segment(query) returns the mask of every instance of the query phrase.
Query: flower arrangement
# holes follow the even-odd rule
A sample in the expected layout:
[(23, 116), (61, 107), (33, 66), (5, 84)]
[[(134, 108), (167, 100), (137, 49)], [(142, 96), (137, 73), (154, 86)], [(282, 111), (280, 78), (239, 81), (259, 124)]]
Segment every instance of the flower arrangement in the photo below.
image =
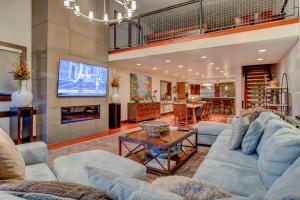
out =
[(115, 87), (119, 89), (120, 85), (120, 81), (121, 77), (120, 75), (116, 73), (115, 75), (114, 73), (114, 75), (111, 82), (111, 87)]
[(31, 79), (32, 74), (30, 69), (26, 63), (21, 63), (20, 65), (16, 65), (15, 71), (14, 69), (12, 72), (9, 73), (13, 74), (13, 79), (18, 81), (19, 90), (22, 86), (22, 81), (27, 81)]
[(132, 95), (132, 100), (133, 100), (137, 103), (141, 101), (143, 98), (137, 93), (136, 93)]

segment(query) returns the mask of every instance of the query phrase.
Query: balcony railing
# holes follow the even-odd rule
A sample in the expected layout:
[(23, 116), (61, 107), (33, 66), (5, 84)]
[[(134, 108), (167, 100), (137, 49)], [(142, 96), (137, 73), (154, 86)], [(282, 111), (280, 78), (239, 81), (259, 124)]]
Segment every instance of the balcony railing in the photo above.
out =
[(110, 50), (125, 48), (142, 45), (153, 42), (163, 40), (181, 37), (198, 34), (205, 34), (210, 32), (233, 28), (248, 25), (296, 17), (299, 16), (299, 4), (298, 0), (192, 0), (159, 10), (138, 16), (128, 21), (123, 22), (119, 24), (110, 24)]

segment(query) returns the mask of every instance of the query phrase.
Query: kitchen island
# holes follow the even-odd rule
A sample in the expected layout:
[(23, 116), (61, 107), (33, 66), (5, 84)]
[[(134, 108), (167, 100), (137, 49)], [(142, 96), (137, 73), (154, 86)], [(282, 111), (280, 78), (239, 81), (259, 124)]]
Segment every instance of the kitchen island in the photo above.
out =
[(204, 101), (210, 102), (213, 104), (212, 113), (215, 114), (223, 114), (234, 115), (235, 113), (235, 97), (201, 97), (201, 100)]

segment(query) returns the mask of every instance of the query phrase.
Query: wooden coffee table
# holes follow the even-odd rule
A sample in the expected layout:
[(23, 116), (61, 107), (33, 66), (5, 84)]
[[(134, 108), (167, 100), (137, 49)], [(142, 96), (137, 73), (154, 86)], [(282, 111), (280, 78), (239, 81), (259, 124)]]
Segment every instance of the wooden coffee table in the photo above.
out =
[[(187, 130), (171, 130), (167, 132), (161, 134), (161, 137), (157, 138), (148, 137), (147, 132), (143, 130), (127, 134), (128, 135), (119, 136), (119, 155), (128, 158), (132, 159), (146, 166), (148, 172), (157, 174), (165, 174), (169, 175), (173, 173), (183, 164), (195, 153), (197, 152), (197, 131), (193, 129)], [(125, 147), (128, 151), (128, 153), (124, 155), (122, 153), (122, 147)]]

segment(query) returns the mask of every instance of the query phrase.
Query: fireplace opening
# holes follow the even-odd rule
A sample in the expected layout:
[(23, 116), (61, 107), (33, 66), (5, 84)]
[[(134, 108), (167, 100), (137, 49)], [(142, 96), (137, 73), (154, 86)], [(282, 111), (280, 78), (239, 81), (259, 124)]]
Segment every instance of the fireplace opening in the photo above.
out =
[(62, 107), (61, 110), (61, 124), (71, 123), (89, 120), (100, 119), (100, 105), (89, 105), (87, 106), (76, 106)]

